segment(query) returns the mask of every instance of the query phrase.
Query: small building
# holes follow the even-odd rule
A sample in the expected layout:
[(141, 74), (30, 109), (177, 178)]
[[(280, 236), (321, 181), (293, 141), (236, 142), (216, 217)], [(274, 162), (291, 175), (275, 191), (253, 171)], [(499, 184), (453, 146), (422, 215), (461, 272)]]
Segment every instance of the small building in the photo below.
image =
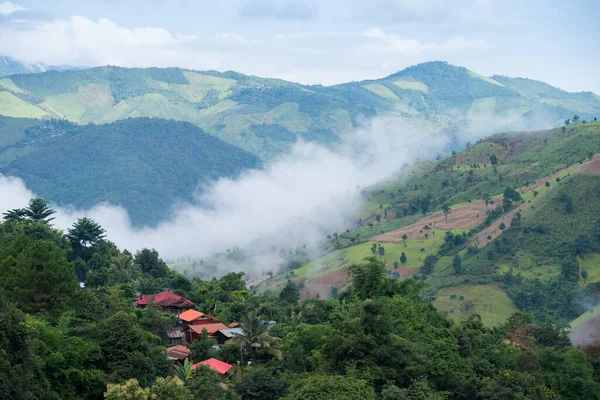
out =
[(180, 345), (183, 341), (185, 337), (184, 333), (181, 329), (177, 328), (178, 329), (174, 329), (167, 332), (168, 340), (168, 344), (171, 345)]
[(177, 345), (175, 346), (169, 347), (167, 350), (167, 355), (170, 360), (175, 362), (178, 363), (182, 364), (186, 358), (189, 358), (191, 351), (186, 347), (182, 345)]
[(191, 309), (179, 314), (179, 321), (180, 319), (182, 329), (187, 329), (191, 325), (204, 325), (208, 324), (215, 323), (218, 319), (214, 317), (207, 314), (202, 313), (192, 309)]
[(231, 339), (236, 336), (244, 336), (243, 329), (240, 327), (237, 327), (233, 328), (224, 329), (217, 331), (215, 335), (217, 340), (217, 344), (220, 346), (224, 344), (225, 344), (225, 342)]
[(191, 365), (191, 369), (194, 370), (200, 366), (205, 365), (209, 367), (212, 370), (216, 371), (220, 376), (222, 381), (226, 378), (227, 374), (233, 367), (233, 365), (224, 362), (213, 358)]
[(195, 325), (190, 325), (184, 330), (186, 337), (186, 341), (191, 344), (194, 340), (198, 340), (202, 338), (202, 334), (204, 329), (206, 329), (209, 338), (215, 338), (216, 332), (223, 329), (228, 329), (227, 326), (221, 323), (213, 323), (209, 324)]
[(171, 292), (162, 292), (155, 295), (142, 295), (135, 301), (135, 305), (140, 308), (145, 309), (149, 304), (154, 304), (157, 309), (164, 312), (169, 312), (179, 314), (187, 310), (194, 309), (195, 307), (195, 303), (183, 297)]

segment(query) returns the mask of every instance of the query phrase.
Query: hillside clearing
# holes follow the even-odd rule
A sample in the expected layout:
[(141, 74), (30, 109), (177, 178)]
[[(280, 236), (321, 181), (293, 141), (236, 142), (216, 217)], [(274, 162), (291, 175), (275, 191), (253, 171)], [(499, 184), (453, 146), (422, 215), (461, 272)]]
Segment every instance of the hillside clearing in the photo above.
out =
[(490, 284), (486, 285), (471, 285), (459, 287), (446, 288), (439, 291), (437, 298), (434, 302), (434, 306), (439, 310), (448, 312), (450, 316), (459, 320), (465, 320), (471, 315), (476, 314), (480, 315), (483, 323), (487, 326), (497, 325), (503, 323), (507, 318), (518, 310), (503, 289), (497, 284)]

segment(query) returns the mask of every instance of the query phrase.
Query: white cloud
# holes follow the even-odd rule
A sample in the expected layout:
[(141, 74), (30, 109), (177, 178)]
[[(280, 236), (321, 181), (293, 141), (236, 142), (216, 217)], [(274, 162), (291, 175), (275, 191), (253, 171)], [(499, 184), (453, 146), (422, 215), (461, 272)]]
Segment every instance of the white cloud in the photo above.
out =
[[(206, 189), (203, 199), (204, 208), (189, 206), (181, 207), (175, 218), (152, 229), (136, 229), (132, 227), (126, 213), (120, 208), (102, 205), (89, 210), (60, 209), (55, 222), (56, 227), (67, 229), (77, 217), (88, 216), (99, 222), (107, 231), (108, 238), (121, 247), (133, 251), (145, 247), (155, 247), (166, 259), (182, 256), (206, 257), (237, 245), (258, 260), (276, 262), (276, 250), (304, 244), (310, 245), (319, 243), (327, 234), (344, 230), (355, 216), (362, 199), (361, 188), (392, 176), (404, 163), (436, 155), (447, 143), (445, 136), (433, 138), (417, 121), (391, 117), (375, 119), (348, 137), (337, 153), (310, 143), (297, 143), (292, 152), (260, 171), (252, 171), (235, 180), (223, 179)], [(0, 176), (0, 211), (24, 206), (33, 194), (28, 192), (21, 181)]]
[(228, 42), (235, 44), (242, 44), (242, 45), (247, 43), (243, 36), (239, 34), (235, 33), (222, 33), (218, 35), (217, 34), (217, 38), (222, 40)]
[(414, 39), (406, 39), (394, 34), (387, 34), (378, 27), (373, 29), (365, 31), (364, 36), (376, 40), (381, 45), (377, 46), (368, 45), (363, 47), (363, 49), (371, 47), (375, 52), (382, 53), (403, 53), (409, 55), (417, 55), (421, 53), (427, 52), (439, 54), (446, 51), (462, 51), (471, 49), (482, 50), (487, 48), (487, 43), (482, 39), (468, 40), (459, 36), (449, 40), (439, 43), (423, 43)]
[(219, 53), (203, 52), (187, 46), (198, 38), (194, 36), (173, 35), (165, 29), (153, 27), (138, 27), (131, 29), (119, 26), (108, 19), (102, 17), (96, 21), (80, 16), (74, 16), (67, 20), (55, 20), (42, 22), (35, 26), (31, 25), (23, 26), (10, 24), (0, 27), (0, 34), (9, 40), (0, 41), (0, 52), (23, 62), (32, 63), (86, 65), (92, 66), (109, 64), (130, 67), (157, 66), (177, 66), (193, 68), (217, 69), (221, 67)]
[(4, 16), (12, 14), (19, 11), (23, 11), (27, 10), (26, 8), (8, 1), (3, 1), (5, 2), (0, 3), (0, 15), (4, 15)]

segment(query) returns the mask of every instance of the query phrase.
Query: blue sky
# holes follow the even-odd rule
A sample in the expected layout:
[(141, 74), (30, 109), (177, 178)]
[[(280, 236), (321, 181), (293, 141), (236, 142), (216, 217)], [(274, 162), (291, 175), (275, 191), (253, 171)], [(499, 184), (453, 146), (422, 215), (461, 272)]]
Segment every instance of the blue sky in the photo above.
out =
[(484, 75), (500, 74), (538, 79), (570, 91), (590, 90), (600, 94), (600, 76), (598, 67), (600, 59), (598, 19), (600, 15), (600, 0), (553, 1), (479, 0), (373, 0), (367, 1), (345, 0), (70, 0), (51, 1), (17, 0), (10, 2), (0, 0), (0, 53), (30, 63), (88, 65), (159, 66), (178, 66), (196, 69), (235, 70), (239, 72), (314, 84), (332, 84), (347, 81), (382, 77), (419, 62), (441, 60), (466, 67)]

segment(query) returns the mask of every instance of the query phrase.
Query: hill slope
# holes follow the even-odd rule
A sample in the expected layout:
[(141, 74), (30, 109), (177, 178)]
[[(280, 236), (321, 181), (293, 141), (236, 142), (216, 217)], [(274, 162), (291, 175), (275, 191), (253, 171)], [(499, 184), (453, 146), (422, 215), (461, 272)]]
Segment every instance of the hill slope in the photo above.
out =
[(0, 115), (16, 117), (44, 117), (61, 118), (80, 123), (106, 123), (131, 117), (157, 117), (191, 122), (211, 134), (264, 158), (270, 158), (287, 149), (299, 137), (331, 145), (335, 144), (343, 133), (357, 126), (362, 117), (393, 113), (437, 121), (432, 130), (463, 123), (469, 118), (487, 116), (518, 117), (530, 122), (541, 118), (551, 126), (578, 113), (584, 120), (600, 113), (600, 97), (590, 93), (568, 93), (539, 82), (501, 77), (486, 78), (466, 69), (441, 62), (431, 62), (412, 67), (380, 80), (348, 83), (329, 87), (302, 85), (275, 79), (265, 79), (232, 72), (220, 73), (212, 71), (199, 72), (174, 68), (160, 69), (156, 68), (138, 69), (106, 67), (75, 71), (53, 71), (37, 74), (14, 75), (0, 80)]
[(281, 289), (289, 279), (303, 288), (304, 295), (327, 297), (346, 286), (350, 278), (343, 272), (350, 264), (360, 262), (365, 257), (375, 255), (385, 262), (390, 276), (404, 279), (411, 276), (426, 282), (426, 294), (435, 300), (435, 305), (460, 320), (478, 312), (487, 324), (499, 324), (517, 310), (530, 313), (539, 320), (568, 322), (599, 300), (597, 295), (600, 284), (600, 161), (600, 123), (588, 123), (546, 131), (521, 134), (499, 134), (483, 140), (452, 156), (435, 161), (424, 161), (401, 173), (399, 177), (365, 191), (368, 203), (355, 229), (331, 237), (322, 257), (307, 263), (284, 263), (280, 274), (255, 285), (257, 291)]
[(155, 224), (169, 216), (170, 208), (176, 200), (192, 201), (194, 192), (198, 185), (223, 177), (232, 177), (247, 169), (261, 167), (261, 162), (257, 157), (207, 134), (191, 123), (142, 118), (125, 120), (109, 124), (80, 126), (64, 121), (51, 121), (42, 125), (31, 126), (32, 120), (3, 119), (2, 125), (21, 126), (22, 137), (12, 137), (13, 145), (0, 150), (0, 172), (21, 177), (35, 193), (59, 204), (87, 208), (105, 201), (126, 207), (135, 225)]

